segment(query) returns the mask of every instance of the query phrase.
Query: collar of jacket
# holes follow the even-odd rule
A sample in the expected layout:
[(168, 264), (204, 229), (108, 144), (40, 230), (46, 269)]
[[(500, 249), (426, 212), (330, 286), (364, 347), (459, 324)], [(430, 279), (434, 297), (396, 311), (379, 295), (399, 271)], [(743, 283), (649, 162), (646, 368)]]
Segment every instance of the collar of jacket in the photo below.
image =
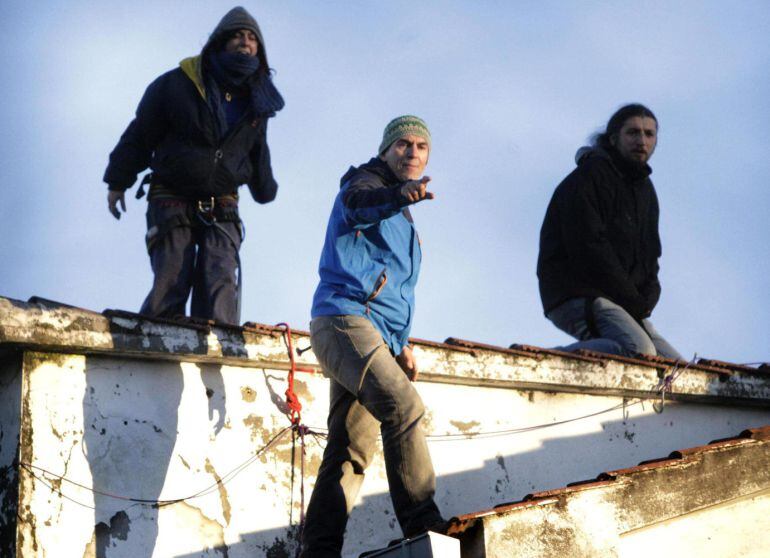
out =
[(586, 146), (579, 148), (575, 156), (575, 161), (579, 165), (588, 159), (595, 157), (606, 160), (616, 172), (624, 178), (632, 182), (636, 182), (647, 178), (652, 172), (651, 167), (646, 163), (641, 166), (626, 162), (615, 149), (608, 151), (600, 147)]
[(385, 161), (383, 161), (378, 157), (373, 157), (367, 162), (357, 167), (350, 167), (346, 173), (342, 177), (340, 181), (340, 187), (343, 187), (348, 180), (356, 173), (360, 171), (368, 172), (377, 176), (382, 179), (385, 184), (389, 186), (395, 185), (402, 182), (393, 172)]
[(206, 92), (203, 79), (202, 70), (202, 55), (196, 55), (182, 60), (179, 65), (182, 70), (193, 83), (204, 100), (206, 100)]

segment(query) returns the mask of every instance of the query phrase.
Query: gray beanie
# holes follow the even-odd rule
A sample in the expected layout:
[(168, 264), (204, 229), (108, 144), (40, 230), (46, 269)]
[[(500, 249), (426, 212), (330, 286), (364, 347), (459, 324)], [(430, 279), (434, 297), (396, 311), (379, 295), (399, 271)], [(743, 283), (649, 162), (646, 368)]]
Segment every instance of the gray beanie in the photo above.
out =
[(243, 7), (237, 6), (228, 11), (218, 24), (211, 34), (207, 43), (207, 47), (222, 35), (242, 29), (246, 29), (253, 32), (256, 36), (260, 45), (260, 49), (264, 49), (264, 41), (259, 27), (254, 17)]
[(411, 115), (403, 115), (392, 120), (386, 127), (383, 133), (383, 137), (378, 152), (381, 155), (389, 148), (391, 144), (403, 136), (411, 134), (423, 138), (427, 141), (429, 149), (431, 146), (431, 135), (426, 123), (421, 118)]

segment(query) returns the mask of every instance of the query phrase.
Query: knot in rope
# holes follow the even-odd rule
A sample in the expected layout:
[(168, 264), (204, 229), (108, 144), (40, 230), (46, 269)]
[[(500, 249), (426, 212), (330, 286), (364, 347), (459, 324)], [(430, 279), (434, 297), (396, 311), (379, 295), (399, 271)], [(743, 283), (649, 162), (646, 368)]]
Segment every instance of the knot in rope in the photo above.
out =
[(290, 368), (288, 378), (288, 386), (285, 392), (286, 398), (286, 403), (289, 410), (289, 418), (292, 424), (296, 426), (300, 425), (302, 405), (294, 389), (294, 375), (297, 370), (292, 343), (291, 330), (290, 326), (283, 322), (276, 325), (283, 328), (283, 337), (286, 345), (290, 363)]

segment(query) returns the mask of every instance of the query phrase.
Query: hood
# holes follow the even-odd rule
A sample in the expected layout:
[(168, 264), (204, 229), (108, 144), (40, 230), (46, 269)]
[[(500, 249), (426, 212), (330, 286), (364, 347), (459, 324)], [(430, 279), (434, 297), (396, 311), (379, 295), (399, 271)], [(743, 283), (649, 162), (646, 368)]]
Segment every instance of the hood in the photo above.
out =
[(594, 157), (598, 157), (603, 158), (607, 160), (611, 160), (610, 155), (603, 149), (599, 147), (587, 146), (581, 146), (577, 151), (575, 155), (575, 163), (579, 165), (589, 158)]
[(202, 50), (203, 54), (208, 49), (212, 48), (220, 37), (225, 34), (242, 29), (247, 29), (251, 31), (256, 35), (259, 45), (257, 56), (260, 60), (261, 66), (266, 72), (269, 67), (266, 54), (264, 40), (260, 29), (254, 17), (243, 7), (238, 6), (228, 11), (212, 32)]
[(202, 73), (202, 56), (200, 55), (186, 58), (180, 61), (179, 65), (182, 70), (194, 84), (205, 101), (206, 95)]
[(624, 160), (615, 149), (609, 151), (597, 146), (583, 146), (577, 150), (575, 157), (575, 161), (578, 166), (593, 158), (598, 158), (607, 160), (614, 169), (622, 176), (632, 181), (637, 181), (646, 178), (652, 173), (652, 168), (647, 164), (639, 165)]
[(399, 180), (387, 164), (387, 163), (376, 157), (374, 157), (367, 162), (357, 167), (351, 166), (340, 180), (340, 189), (356, 174), (363, 171), (373, 174), (381, 178), (387, 183), (397, 184)]

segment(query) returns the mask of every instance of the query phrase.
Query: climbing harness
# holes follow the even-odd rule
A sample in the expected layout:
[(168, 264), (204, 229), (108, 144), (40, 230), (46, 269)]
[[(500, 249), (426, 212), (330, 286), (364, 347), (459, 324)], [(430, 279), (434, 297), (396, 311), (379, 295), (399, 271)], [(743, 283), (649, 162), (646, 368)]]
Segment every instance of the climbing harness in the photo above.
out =
[[(244, 223), (235, 211), (226, 211), (226, 206), (217, 203), (217, 198), (211, 197), (207, 199), (193, 200), (182, 199), (177, 200), (189, 208), (185, 213), (176, 214), (162, 222), (149, 228), (145, 238), (147, 251), (151, 254), (154, 246), (172, 230), (178, 227), (185, 227), (192, 228), (201, 226), (215, 229), (224, 235), (232, 245), (237, 267), (236, 306), (236, 324), (241, 322), (243, 271), (239, 251), (240, 245), (245, 239), (246, 232)], [(240, 235), (240, 242), (221, 224), (224, 222), (234, 222)], [(151, 175), (146, 175), (141, 184), (151, 183)], [(216, 208), (223, 208), (225, 212), (221, 211), (218, 218)], [(141, 198), (138, 191), (136, 196)], [(188, 213), (193, 215), (192, 220)]]

